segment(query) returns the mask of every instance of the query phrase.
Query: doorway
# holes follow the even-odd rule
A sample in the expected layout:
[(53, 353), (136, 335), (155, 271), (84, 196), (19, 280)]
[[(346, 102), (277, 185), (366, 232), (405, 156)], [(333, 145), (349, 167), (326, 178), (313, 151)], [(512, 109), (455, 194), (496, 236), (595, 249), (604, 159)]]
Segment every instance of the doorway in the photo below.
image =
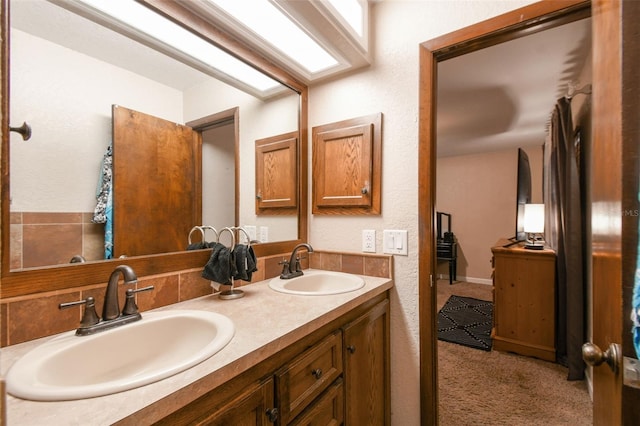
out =
[(437, 334), (435, 317), (436, 309), (435, 246), (434, 207), (436, 188), (436, 148), (437, 130), (435, 126), (435, 118), (438, 106), (434, 94), (437, 89), (438, 63), (442, 61), (530, 34), (582, 19), (590, 16), (590, 2), (573, 2), (569, 7), (539, 3), (532, 7), (520, 9), (516, 13), (504, 15), (493, 20), (485, 22), (422, 44), (421, 55), (421, 110), (424, 114), (421, 118), (419, 126), (420, 136), (420, 188), (419, 201), (420, 240), (419, 273), (421, 325), (421, 401), (423, 424), (436, 424), (438, 416), (437, 377)]
[(201, 158), (202, 170), (201, 174), (202, 186), (202, 224), (219, 230), (229, 226), (239, 226), (239, 175), (240, 171), (239, 156), (239, 108), (235, 107), (185, 123), (201, 136)]

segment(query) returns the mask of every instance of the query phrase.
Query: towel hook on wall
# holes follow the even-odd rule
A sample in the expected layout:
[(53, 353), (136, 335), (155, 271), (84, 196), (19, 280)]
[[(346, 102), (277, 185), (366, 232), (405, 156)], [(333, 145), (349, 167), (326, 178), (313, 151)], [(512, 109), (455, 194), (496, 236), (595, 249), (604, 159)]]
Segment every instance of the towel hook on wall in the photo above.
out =
[(25, 140), (25, 141), (30, 139), (32, 134), (32, 130), (30, 126), (26, 122), (22, 122), (24, 123), (19, 127), (11, 127), (10, 125), (9, 130), (12, 132), (16, 132), (22, 135), (23, 140)]

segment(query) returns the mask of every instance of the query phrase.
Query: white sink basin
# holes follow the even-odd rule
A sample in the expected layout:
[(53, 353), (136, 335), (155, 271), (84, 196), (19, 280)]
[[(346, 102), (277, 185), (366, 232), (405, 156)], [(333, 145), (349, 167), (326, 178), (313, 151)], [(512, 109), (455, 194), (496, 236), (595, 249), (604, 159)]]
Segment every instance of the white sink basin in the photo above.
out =
[(14, 396), (25, 399), (43, 401), (73, 400), (105, 395), (135, 388), (160, 380), (185, 370), (207, 359), (222, 349), (233, 337), (235, 330), (233, 323), (228, 317), (211, 312), (190, 310), (142, 313), (143, 318), (139, 321), (89, 336), (76, 336), (72, 330), (37, 347), (18, 360), (9, 370), (6, 377), (7, 391)]
[(345, 273), (317, 270), (304, 270), (304, 275), (295, 278), (283, 280), (278, 277), (272, 279), (269, 283), (269, 287), (276, 291), (284, 293), (300, 295), (329, 295), (349, 292), (357, 290), (363, 287), (365, 283), (361, 277)]

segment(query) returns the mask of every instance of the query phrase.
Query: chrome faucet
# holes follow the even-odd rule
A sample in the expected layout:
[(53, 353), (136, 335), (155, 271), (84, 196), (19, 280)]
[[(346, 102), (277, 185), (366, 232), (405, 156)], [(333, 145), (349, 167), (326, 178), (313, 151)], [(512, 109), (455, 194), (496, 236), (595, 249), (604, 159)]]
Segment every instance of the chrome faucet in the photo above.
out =
[(83, 300), (72, 302), (62, 303), (58, 306), (61, 310), (72, 306), (81, 305), (85, 305), (84, 313), (80, 326), (76, 331), (76, 335), (84, 336), (107, 330), (122, 325), (140, 320), (142, 317), (135, 302), (135, 294), (139, 292), (152, 290), (155, 287), (151, 286), (138, 289), (128, 289), (126, 292), (126, 302), (121, 314), (118, 296), (118, 286), (120, 274), (122, 274), (124, 279), (124, 283), (129, 285), (137, 283), (137, 276), (131, 267), (126, 265), (120, 265), (114, 269), (110, 276), (105, 293), (102, 315), (102, 319), (99, 318), (95, 311), (95, 302), (94, 298), (90, 296)]
[(281, 279), (290, 279), (299, 276), (303, 275), (301, 268), (300, 262), (300, 258), (297, 254), (297, 251), (301, 248), (306, 248), (309, 254), (314, 251), (311, 245), (307, 243), (300, 243), (293, 248), (289, 261), (284, 260), (282, 263), (284, 267), (280, 276)]

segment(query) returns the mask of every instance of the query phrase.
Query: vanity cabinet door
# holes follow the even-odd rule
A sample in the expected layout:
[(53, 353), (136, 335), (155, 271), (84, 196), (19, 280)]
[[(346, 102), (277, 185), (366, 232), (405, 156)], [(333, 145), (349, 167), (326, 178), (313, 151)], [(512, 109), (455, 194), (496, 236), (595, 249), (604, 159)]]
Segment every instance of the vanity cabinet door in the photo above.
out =
[(233, 425), (254, 426), (263, 426), (275, 424), (277, 420), (277, 410), (275, 410), (274, 383), (272, 375), (263, 381), (255, 383), (235, 396), (227, 399), (218, 392), (212, 391), (155, 424), (156, 426), (161, 425), (174, 426), (178, 425), (227, 426)]
[(390, 425), (389, 338), (389, 301), (385, 300), (377, 305), (370, 311), (344, 327), (344, 365), (346, 426), (369, 425)]
[(202, 420), (195, 423), (196, 425), (217, 426), (242, 425), (251, 426), (261, 426), (274, 424), (277, 420), (277, 412), (274, 407), (274, 392), (273, 379), (269, 378), (264, 382), (256, 387), (252, 388), (218, 409), (213, 413)]

